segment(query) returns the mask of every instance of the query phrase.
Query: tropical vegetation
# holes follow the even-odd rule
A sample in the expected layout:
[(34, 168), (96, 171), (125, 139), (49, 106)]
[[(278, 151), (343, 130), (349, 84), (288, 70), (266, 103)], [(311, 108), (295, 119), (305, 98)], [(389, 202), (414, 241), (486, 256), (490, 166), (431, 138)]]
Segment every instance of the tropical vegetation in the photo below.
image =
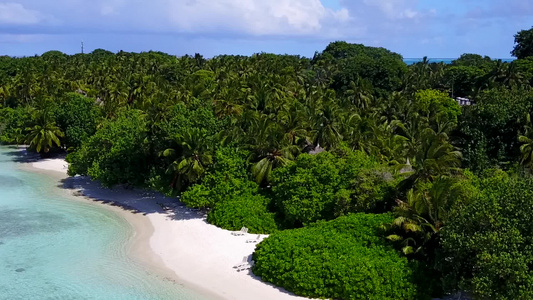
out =
[(230, 231), (246, 227), (253, 233), (273, 234), (257, 247), (253, 272), (264, 280), (303, 296), (339, 299), (423, 299), (463, 292), (476, 299), (531, 299), (532, 233), (530, 228), (533, 175), (533, 50), (532, 29), (518, 32), (513, 53), (517, 60), (505, 62), (474, 54), (464, 54), (449, 65), (425, 59), (408, 67), (400, 55), (386, 49), (335, 41), (311, 58), (261, 53), (250, 56), (223, 55), (207, 59), (200, 55), (178, 57), (158, 52), (134, 53), (96, 50), (89, 54), (67, 55), (56, 50), (32, 57), (0, 57), (0, 143), (28, 145), (28, 149), (46, 156), (67, 152), (69, 175), (85, 175), (109, 188), (118, 185), (156, 190), (189, 206), (207, 212), (207, 221)]

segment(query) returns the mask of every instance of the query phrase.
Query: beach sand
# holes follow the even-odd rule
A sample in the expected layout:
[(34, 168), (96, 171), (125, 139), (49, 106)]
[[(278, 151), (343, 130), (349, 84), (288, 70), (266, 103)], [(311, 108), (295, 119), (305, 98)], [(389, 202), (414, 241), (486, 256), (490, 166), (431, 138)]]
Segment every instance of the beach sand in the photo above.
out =
[[(65, 191), (87, 201), (96, 201), (105, 205), (123, 217), (133, 226), (135, 234), (132, 242), (131, 255), (147, 268), (169, 280), (173, 280), (204, 295), (210, 299), (241, 299), (245, 300), (262, 299), (307, 299), (290, 294), (283, 290), (262, 282), (249, 271), (238, 272), (232, 267), (242, 262), (244, 256), (252, 256), (256, 243), (249, 243), (245, 241), (256, 239), (258, 235), (248, 234), (241, 236), (233, 236), (230, 231), (224, 230), (207, 223), (205, 217), (201, 212), (184, 207), (174, 199), (166, 198), (156, 193), (122, 188), (107, 189), (85, 177), (67, 177), (66, 172), (68, 165), (62, 158), (31, 161), (29, 168), (35, 172), (42, 172), (59, 178)], [(261, 239), (267, 236), (261, 235)]]

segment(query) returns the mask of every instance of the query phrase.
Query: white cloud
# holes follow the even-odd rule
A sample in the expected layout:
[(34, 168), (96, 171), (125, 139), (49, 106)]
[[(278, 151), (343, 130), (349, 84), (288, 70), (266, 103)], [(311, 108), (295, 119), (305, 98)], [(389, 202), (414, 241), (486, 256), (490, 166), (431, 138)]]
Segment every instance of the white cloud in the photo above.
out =
[(11, 3), (0, 3), (0, 24), (17, 25), (25, 25), (36, 24), (43, 20), (43, 17), (38, 11), (27, 9), (21, 4), (17, 3)]
[(362, 2), (360, 5), (363, 11), (367, 12), (379, 17), (379, 19), (383, 19), (383, 18), (392, 20), (407, 19), (412, 19), (421, 16), (421, 12), (419, 12), (416, 8), (417, 1), (409, 0), (365, 0), (361, 1), (355, 1), (352, 3)]
[(320, 33), (323, 29), (323, 23), (344, 22), (348, 20), (349, 14), (346, 9), (335, 11), (324, 7), (320, 0), (220, 0), (216, 1), (208, 0), (186, 0), (184, 1), (169, 1), (169, 7), (168, 14), (172, 23), (178, 31), (191, 32), (212, 32), (222, 30), (255, 35), (306, 35)]
[(403, 12), (403, 16), (409, 19), (411, 19), (415, 18), (419, 14), (418, 12), (411, 9), (407, 9)]
[(108, 1), (103, 1), (103, 2), (100, 7), (100, 14), (103, 16), (114, 15), (118, 14), (119, 11), (122, 10), (125, 5), (125, 4), (124, 0), (106, 0)]
[[(322, 0), (136, 0), (12, 0), (21, 4), (4, 4), (0, 8), (0, 21), (16, 27), (14, 20), (28, 24), (39, 22), (35, 30), (40, 33), (69, 32), (79, 32), (176, 33), (185, 33), (189, 35), (201, 37), (226, 37), (239, 36), (279, 38), (291, 37), (324, 40), (345, 39), (364, 42), (373, 39), (385, 40), (426, 30), (426, 26), (420, 26), (423, 21), (434, 14), (417, 8), (418, 0), (340, 0), (338, 9), (327, 8)], [(9, 17), (4, 16), (10, 10)]]

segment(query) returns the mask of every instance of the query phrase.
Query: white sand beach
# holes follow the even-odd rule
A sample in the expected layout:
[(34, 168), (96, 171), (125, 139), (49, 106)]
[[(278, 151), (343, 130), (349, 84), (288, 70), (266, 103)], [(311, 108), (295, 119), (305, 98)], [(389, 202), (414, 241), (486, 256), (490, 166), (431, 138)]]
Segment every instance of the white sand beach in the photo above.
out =
[[(246, 241), (256, 239), (259, 235), (248, 234), (241, 236), (235, 236), (229, 231), (221, 229), (207, 223), (203, 214), (180, 205), (173, 199), (166, 198), (155, 193), (121, 188), (106, 189), (84, 177), (66, 177), (67, 164), (64, 159), (46, 159), (36, 161), (30, 164), (34, 170), (61, 174), (64, 188), (78, 196), (84, 196), (102, 202), (125, 217), (135, 229), (136, 233), (132, 256), (141, 260), (152, 270), (156, 270), (166, 277), (200, 292), (213, 299), (304, 299), (260, 281), (249, 271), (238, 272), (232, 267), (242, 262), (243, 257), (252, 255), (256, 244)], [(267, 236), (261, 235), (261, 239)]]

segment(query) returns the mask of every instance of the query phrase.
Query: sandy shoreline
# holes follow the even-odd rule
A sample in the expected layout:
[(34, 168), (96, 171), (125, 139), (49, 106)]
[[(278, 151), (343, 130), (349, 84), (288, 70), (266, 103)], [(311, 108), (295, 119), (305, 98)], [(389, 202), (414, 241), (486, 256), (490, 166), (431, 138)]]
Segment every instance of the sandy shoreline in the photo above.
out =
[(200, 213), (177, 204), (174, 199), (169, 199), (155, 193), (121, 188), (106, 189), (84, 177), (67, 177), (66, 172), (68, 166), (64, 159), (54, 159), (36, 160), (25, 165), (28, 170), (56, 177), (62, 182), (63, 189), (66, 193), (101, 203), (118, 214), (132, 225), (134, 233), (131, 243), (131, 256), (148, 269), (168, 280), (172, 280), (210, 299), (307, 299), (293, 295), (260, 281), (249, 271), (238, 272), (232, 267), (241, 262), (244, 256), (252, 255), (256, 244), (245, 241), (257, 238), (258, 235), (233, 236), (230, 231), (221, 229), (207, 223), (204, 216)]

